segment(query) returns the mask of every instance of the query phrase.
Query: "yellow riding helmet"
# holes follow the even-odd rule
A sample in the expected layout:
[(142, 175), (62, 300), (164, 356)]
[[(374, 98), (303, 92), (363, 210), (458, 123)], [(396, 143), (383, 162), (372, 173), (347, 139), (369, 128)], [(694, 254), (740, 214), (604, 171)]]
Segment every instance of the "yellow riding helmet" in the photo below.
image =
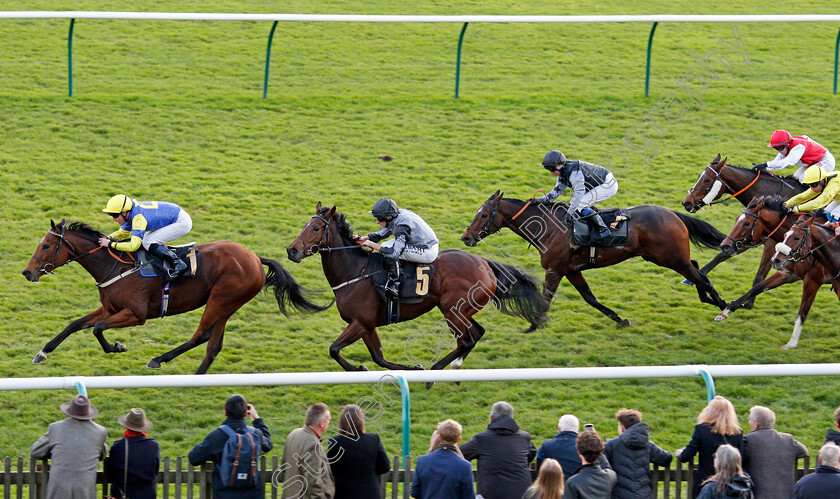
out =
[(133, 208), (133, 202), (126, 194), (118, 194), (109, 199), (105, 207), (102, 211), (106, 213), (113, 214), (129, 211)]
[(822, 180), (827, 177), (827, 173), (824, 171), (820, 165), (812, 165), (806, 169), (803, 178), (803, 184), (810, 185), (814, 185), (818, 183)]

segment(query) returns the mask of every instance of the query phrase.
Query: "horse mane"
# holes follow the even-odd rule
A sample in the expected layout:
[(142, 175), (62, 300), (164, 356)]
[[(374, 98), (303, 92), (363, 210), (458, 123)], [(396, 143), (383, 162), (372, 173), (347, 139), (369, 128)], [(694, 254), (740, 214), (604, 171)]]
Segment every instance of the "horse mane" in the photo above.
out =
[(70, 221), (65, 223), (65, 227), (67, 231), (74, 232), (84, 236), (88, 238), (97, 240), (100, 238), (105, 236), (102, 232), (83, 222), (77, 221)]
[(751, 201), (750, 202), (747, 208), (755, 208), (762, 199), (764, 202), (764, 207), (778, 213), (784, 213), (785, 211), (783, 204), (785, 200), (781, 196), (775, 195), (773, 196), (768, 196), (756, 198)]
[[(344, 213), (336, 211), (332, 218), (332, 220), (336, 225), (337, 230), (344, 243), (351, 244), (356, 244), (352, 237), (354, 231), (350, 223), (348, 222)], [(360, 244), (358, 250), (362, 252), (367, 256), (369, 252), (364, 251)], [(323, 215), (330, 210), (327, 208), (322, 209), (320, 214)]]

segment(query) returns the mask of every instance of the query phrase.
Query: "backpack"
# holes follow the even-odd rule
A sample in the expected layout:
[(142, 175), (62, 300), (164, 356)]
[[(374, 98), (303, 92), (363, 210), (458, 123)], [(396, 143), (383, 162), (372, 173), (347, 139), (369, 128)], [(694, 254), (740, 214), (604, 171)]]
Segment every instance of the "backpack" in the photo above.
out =
[(253, 487), (256, 482), (257, 464), (261, 449), (261, 438), (252, 427), (245, 427), (243, 433), (239, 433), (226, 424), (219, 427), (228, 437), (223, 449), (219, 466), (220, 476), (224, 487), (237, 488)]

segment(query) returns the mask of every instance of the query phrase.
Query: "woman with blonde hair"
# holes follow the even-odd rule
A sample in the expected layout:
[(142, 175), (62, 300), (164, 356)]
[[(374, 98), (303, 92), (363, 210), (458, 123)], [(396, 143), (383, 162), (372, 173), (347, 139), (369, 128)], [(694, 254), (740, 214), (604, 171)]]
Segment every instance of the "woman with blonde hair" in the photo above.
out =
[(541, 464), (538, 477), (535, 483), (526, 490), (521, 499), (562, 499), (564, 492), (564, 482), (563, 471), (558, 461), (547, 457)]
[(698, 467), (694, 474), (694, 485), (691, 497), (696, 499), (706, 478), (715, 473), (714, 462), (714, 455), (720, 445), (728, 444), (737, 449), (739, 453), (743, 453), (743, 436), (733, 404), (724, 397), (716, 396), (703, 410), (698, 417), (691, 440), (687, 446), (676, 451), (675, 455), (680, 462), (689, 462), (695, 455), (699, 455)]
[(719, 446), (714, 457), (715, 474), (705, 480), (698, 499), (719, 499), (734, 498), (753, 499), (753, 485), (748, 474), (743, 471), (741, 464), (741, 455), (737, 448), (727, 444)]

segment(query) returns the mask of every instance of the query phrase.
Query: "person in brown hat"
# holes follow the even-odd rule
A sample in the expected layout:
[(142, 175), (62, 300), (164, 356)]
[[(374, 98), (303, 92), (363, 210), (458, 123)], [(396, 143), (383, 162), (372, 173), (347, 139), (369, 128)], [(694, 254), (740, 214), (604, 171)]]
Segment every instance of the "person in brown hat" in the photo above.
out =
[(122, 438), (115, 441), (111, 447), (109, 455), (105, 462), (105, 473), (107, 482), (110, 483), (110, 495), (117, 498), (127, 497), (133, 499), (155, 499), (157, 490), (156, 481), (160, 466), (160, 450), (158, 442), (154, 439), (146, 436), (147, 432), (152, 426), (143, 409), (133, 408), (126, 414), (122, 415), (117, 418), (118, 423), (126, 429)]
[(30, 453), (32, 458), (45, 458), (51, 460), (47, 494), (47, 499), (96, 499), (96, 474), (99, 461), (105, 458), (107, 451), (106, 441), (107, 433), (105, 428), (91, 421), (99, 412), (84, 395), (76, 395), (71, 401), (61, 404), (60, 409), (68, 418), (49, 425), (48, 431), (31, 446)]

